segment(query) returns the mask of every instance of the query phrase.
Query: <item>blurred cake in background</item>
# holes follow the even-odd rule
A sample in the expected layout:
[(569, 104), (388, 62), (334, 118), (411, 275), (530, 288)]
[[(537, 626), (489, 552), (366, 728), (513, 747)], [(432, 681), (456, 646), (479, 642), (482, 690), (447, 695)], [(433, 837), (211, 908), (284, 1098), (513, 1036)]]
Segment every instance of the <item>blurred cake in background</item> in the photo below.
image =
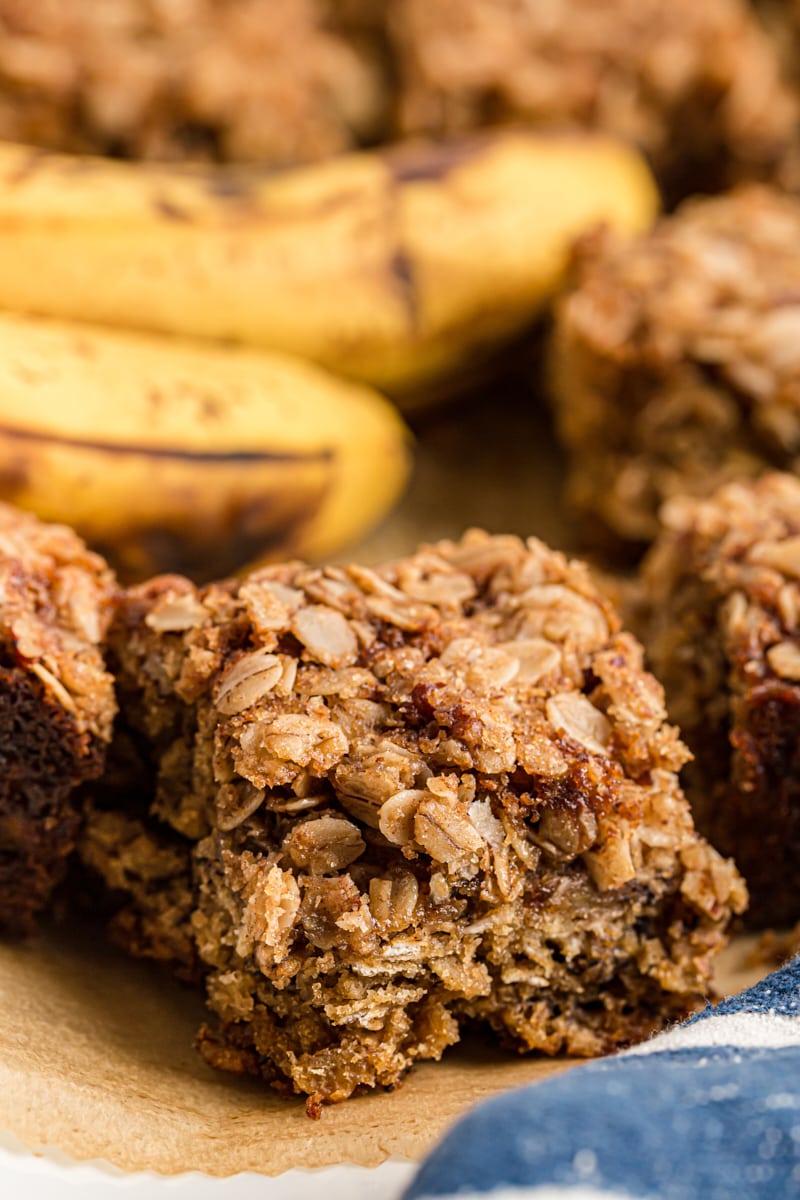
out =
[(726, 480), (751, 477), (770, 467), (796, 471), (800, 468), (800, 201), (772, 189), (752, 184), (717, 198), (691, 200), (640, 239), (624, 242), (605, 232), (585, 241), (578, 250), (573, 286), (562, 298), (557, 314), (552, 369), (558, 431), (569, 456), (568, 497), (581, 522), (586, 544), (632, 556), (656, 535), (658, 506), (675, 493), (704, 496)]
[(284, 165), (315, 160), (355, 147), (419, 135), (437, 137), (502, 123), (595, 128), (620, 136), (645, 150), (670, 197), (723, 186), (739, 179), (777, 176), (795, 136), (799, 104), (782, 79), (779, 48), (744, 0), (558, 0), (545, 4), (500, 0), (130, 0), (0, 0), (0, 137), (69, 152), (91, 152), (147, 159), (203, 159)]
[(146, 159), (252, 161), (284, 166), (328, 156), (376, 139), (383, 133), (387, 98), (378, 59), (369, 47), (368, 19), (373, 6), (362, 0), (109, 0), (0, 0), (0, 137), (66, 152), (90, 152)]
[(777, 50), (748, 6), (738, 0), (559, 0), (547, 4), (519, 3), (515, 0), (395, 0), (388, 8), (401, 79), (400, 126), (404, 133), (441, 134), (505, 121), (598, 128), (631, 140), (646, 152), (670, 197), (717, 188), (739, 179), (774, 175), (795, 135), (797, 103), (782, 80)]
[(677, 496), (664, 507), (662, 531), (643, 565), (647, 644), (653, 669), (665, 686), (671, 716), (678, 721), (695, 757), (683, 775), (698, 825), (723, 852), (734, 855), (746, 878), (751, 896), (749, 919), (758, 924), (783, 924), (800, 918), (800, 892), (796, 884), (800, 867), (800, 479), (775, 472), (755, 482), (726, 484), (706, 501)]

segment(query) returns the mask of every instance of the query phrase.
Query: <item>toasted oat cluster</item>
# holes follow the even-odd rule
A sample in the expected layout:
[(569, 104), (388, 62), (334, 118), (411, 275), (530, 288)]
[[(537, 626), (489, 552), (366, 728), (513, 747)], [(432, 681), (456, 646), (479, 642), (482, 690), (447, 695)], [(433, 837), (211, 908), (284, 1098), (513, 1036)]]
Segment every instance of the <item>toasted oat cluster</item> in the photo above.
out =
[(743, 0), (563, 0), (542, 4), (503, 0), (395, 0), (390, 6), (402, 91), (400, 121), (405, 132), (435, 134), (512, 120), (552, 125), (574, 124), (613, 132), (639, 145), (650, 158), (671, 197), (721, 186), (742, 178), (772, 177), (794, 137), (797, 102), (782, 79), (778, 51)]
[(385, 107), (384, 83), (360, 25), (374, 0), (303, 0), (25, 0), (0, 0), (0, 137), (67, 152), (91, 152), (154, 159), (257, 161), (277, 165), (308, 161), (350, 148), (379, 134)]
[(654, 671), (665, 684), (671, 717), (677, 719), (696, 757), (686, 773), (687, 790), (700, 828), (724, 851), (735, 854), (752, 896), (751, 918), (759, 924), (781, 924), (800, 918), (800, 654), (800, 480), (774, 472), (756, 482), (727, 484), (709, 499), (674, 498), (664, 509), (662, 533), (644, 562), (643, 577), (649, 612), (648, 646)]
[(113, 681), (105, 670), (100, 647), (110, 620), (116, 585), (102, 558), (90, 552), (69, 528), (43, 524), (30, 515), (0, 504), (0, 806), (0, 931), (27, 932), (32, 928), (34, 915), (45, 904), (73, 847), (79, 819), (75, 787), (101, 772), (115, 712)]
[[(674, 728), (666, 724), (661, 687), (642, 668), (642, 650), (594, 587), (586, 570), (538, 542), (471, 532), (459, 543), (443, 542), (380, 568), (277, 566), (199, 591), (181, 577), (165, 577), (131, 590), (111, 638), (125, 718), (147, 743), (157, 778), (151, 811), (144, 816), (101, 808), (88, 820), (88, 859), (131, 903), (117, 915), (117, 932), (137, 951), (191, 965), (190, 939), (204, 971), (212, 1023), (199, 1036), (206, 1061), (307, 1094), (310, 1113), (359, 1089), (396, 1083), (415, 1060), (439, 1057), (466, 1021), (482, 1021), (519, 1049), (589, 1055), (641, 1037), (707, 992), (710, 956), (721, 946), (729, 917), (746, 903), (740, 876), (696, 833), (676, 773), (688, 755)], [(183, 844), (188, 873), (163, 848)], [(157, 920), (166, 879), (166, 919)]]
[(567, 491), (590, 539), (618, 550), (638, 551), (656, 536), (658, 506), (675, 493), (706, 495), (727, 480), (752, 477), (766, 468), (800, 469), (800, 200), (764, 187), (749, 186), (718, 198), (693, 200), (633, 244), (600, 234), (579, 250), (574, 287), (564, 296), (558, 312), (553, 354), (553, 381), (559, 433), (571, 459)]

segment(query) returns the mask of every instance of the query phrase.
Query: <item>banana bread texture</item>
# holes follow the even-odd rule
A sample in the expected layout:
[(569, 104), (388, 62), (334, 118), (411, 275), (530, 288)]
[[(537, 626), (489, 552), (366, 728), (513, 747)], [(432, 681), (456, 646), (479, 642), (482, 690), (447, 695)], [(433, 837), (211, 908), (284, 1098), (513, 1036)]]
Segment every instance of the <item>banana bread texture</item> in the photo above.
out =
[(707, 495), (727, 480), (756, 476), (766, 468), (800, 469), (800, 199), (753, 184), (717, 198), (689, 201), (648, 235), (627, 244), (603, 233), (587, 240), (578, 252), (573, 285), (563, 298), (557, 314), (552, 359), (552, 378), (558, 430), (569, 457), (568, 498), (582, 523), (586, 542), (626, 556), (639, 554), (657, 533), (659, 505), (676, 493)]
[[(154, 953), (184, 969), (194, 953), (202, 964), (212, 1019), (198, 1041), (206, 1061), (308, 1095), (308, 1112), (367, 1087), (396, 1084), (415, 1060), (439, 1057), (467, 1022), (483, 1022), (518, 1049), (591, 1055), (640, 1038), (708, 993), (710, 956), (723, 944), (729, 917), (744, 907), (745, 891), (736, 870), (697, 835), (675, 773), (688, 757), (675, 729), (665, 724), (661, 687), (643, 670), (641, 649), (597, 592), (585, 569), (537, 542), (471, 532), (460, 543), (442, 542), (380, 568), (277, 566), (200, 591), (180, 576), (157, 579), (130, 591), (110, 636), (125, 719), (147, 743), (157, 780), (151, 811), (129, 822), (106, 807), (88, 818), (86, 860), (131, 901), (117, 917), (117, 932), (137, 953)], [(177, 842), (184, 846), (186, 867), (161, 852)], [(164, 923), (157, 916), (165, 876), (171, 879)]]
[(32, 516), (0, 504), (0, 878), (0, 931), (27, 933), (33, 928), (35, 914), (45, 905), (75, 843), (80, 808), (74, 789), (101, 772), (115, 711), (113, 681), (105, 669), (100, 646), (111, 617), (116, 587), (108, 567), (67, 527), (42, 524)]
[(677, 719), (695, 756), (684, 777), (698, 826), (725, 852), (735, 855), (752, 895), (751, 918), (755, 923), (781, 925), (800, 918), (800, 645), (800, 482), (794, 476), (772, 473), (755, 482), (731, 483), (706, 500), (677, 497), (664, 507), (663, 530), (642, 566), (648, 625), (647, 643), (653, 668), (665, 685), (671, 717)]

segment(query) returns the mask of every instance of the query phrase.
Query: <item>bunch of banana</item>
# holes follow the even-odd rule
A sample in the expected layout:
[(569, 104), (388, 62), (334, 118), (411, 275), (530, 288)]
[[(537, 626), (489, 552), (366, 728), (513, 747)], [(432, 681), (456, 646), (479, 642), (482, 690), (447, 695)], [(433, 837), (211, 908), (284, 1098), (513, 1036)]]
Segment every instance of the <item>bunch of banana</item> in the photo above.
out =
[(338, 380), (315, 366), (274, 353), (231, 349), (0, 313), (0, 496), (47, 519), (70, 523), (130, 580), (165, 570), (181, 570), (199, 579), (225, 575), (267, 552), (274, 556), (321, 556), (358, 537), (392, 506), (404, 484), (408, 468), (408, 435), (394, 407), (366, 387)]
[(527, 326), (557, 286), (573, 238), (601, 220), (630, 233), (648, 226), (658, 203), (649, 171), (633, 150), (601, 136), (518, 131), (494, 132), (462, 141), (352, 155), (282, 174), (246, 169), (151, 166), (88, 158), (72, 159), (17, 146), (0, 145), (0, 309), (158, 333), (212, 339), (293, 353), (342, 375), (379, 386), (408, 403), (477, 361)]
[(392, 506), (408, 474), (408, 438), (396, 410), (362, 383), (380, 385), (408, 404), (461, 373), (526, 326), (556, 288), (573, 238), (601, 220), (633, 233), (652, 221), (657, 201), (649, 173), (634, 152), (603, 137), (510, 131), (452, 143), (355, 155), (278, 175), (252, 169), (153, 166), (62, 156), (0, 143), (0, 497), (74, 526), (130, 580), (161, 570), (182, 570), (200, 579), (225, 574), (264, 554), (325, 556), (358, 537)]

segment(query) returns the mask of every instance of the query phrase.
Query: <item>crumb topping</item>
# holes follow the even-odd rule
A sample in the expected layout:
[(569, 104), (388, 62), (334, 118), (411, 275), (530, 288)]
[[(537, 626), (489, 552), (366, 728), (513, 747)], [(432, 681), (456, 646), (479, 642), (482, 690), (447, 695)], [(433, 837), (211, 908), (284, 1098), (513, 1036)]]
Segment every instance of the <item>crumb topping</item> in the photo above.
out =
[(709, 955), (721, 944), (728, 918), (746, 899), (737, 871), (697, 836), (675, 775), (688, 753), (665, 717), (661, 688), (643, 669), (641, 649), (591, 582), (588, 571), (538, 542), (471, 532), (460, 542), (443, 542), (380, 568), (277, 566), (199, 592), (182, 578), (164, 578), (132, 590), (113, 637), (127, 713), (149, 737), (159, 774), (153, 815), (191, 843), (191, 932), (205, 971), (214, 1024), (201, 1034), (201, 1051), (215, 1065), (257, 1073), (310, 1095), (312, 1108), (363, 1087), (396, 1082), (415, 1058), (438, 1057), (466, 1019), (482, 1019), (521, 1048), (589, 1054), (639, 1036), (707, 991)]

